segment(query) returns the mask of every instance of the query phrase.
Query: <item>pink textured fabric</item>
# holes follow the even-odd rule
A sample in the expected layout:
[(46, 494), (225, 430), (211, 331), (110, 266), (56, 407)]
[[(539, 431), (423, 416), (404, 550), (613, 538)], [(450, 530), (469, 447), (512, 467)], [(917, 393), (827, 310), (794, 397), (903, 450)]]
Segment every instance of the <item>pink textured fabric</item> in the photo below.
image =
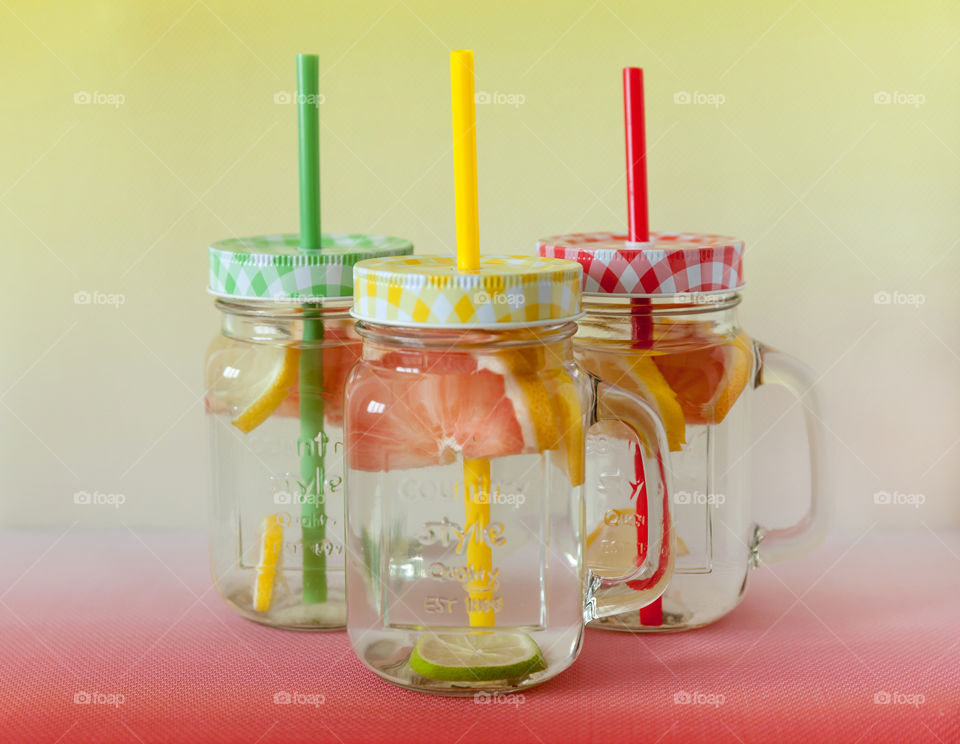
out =
[(210, 585), (204, 535), (194, 532), (67, 532), (0, 535), (0, 742), (144, 742), (244, 742), (264, 744), (298, 742), (588, 742), (898, 742), (960, 742), (960, 534), (873, 534), (836, 539), (806, 559), (754, 571), (745, 602), (719, 624), (690, 633), (650, 637), (588, 630), (579, 662), (556, 679), (520, 696), (484, 700), (433, 697), (394, 688), (369, 672), (352, 656), (344, 633), (294, 633), (263, 628), (232, 614)]

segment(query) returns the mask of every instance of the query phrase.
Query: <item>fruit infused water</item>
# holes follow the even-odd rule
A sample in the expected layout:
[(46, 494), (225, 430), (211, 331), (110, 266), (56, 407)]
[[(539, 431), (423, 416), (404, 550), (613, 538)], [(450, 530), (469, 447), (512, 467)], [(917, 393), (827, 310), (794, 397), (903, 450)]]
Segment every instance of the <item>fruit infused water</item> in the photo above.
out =
[[(805, 551), (822, 539), (828, 515), (823, 503), (822, 426), (815, 399), (812, 374), (796, 360), (751, 340), (740, 328), (736, 313), (743, 281), (743, 242), (725, 236), (688, 233), (650, 233), (643, 70), (631, 66), (623, 70), (628, 233), (585, 233), (556, 236), (538, 242), (539, 255), (578, 261), (583, 266), (585, 315), (577, 337), (577, 358), (592, 373), (643, 395), (663, 418), (667, 429), (676, 494), (668, 509), (676, 528), (676, 574), (664, 596), (638, 612), (597, 621), (605, 627), (630, 630), (674, 630), (700, 626), (717, 619), (734, 607), (745, 590), (747, 569), (761, 560), (772, 560)], [(804, 407), (810, 451), (811, 503), (807, 515), (794, 527), (768, 531), (751, 520), (747, 481), (751, 445), (747, 412), (750, 389), (774, 381), (810, 403)], [(588, 523), (596, 525), (587, 542), (588, 565), (599, 557), (590, 540), (636, 530), (636, 561), (644, 557), (650, 532), (642, 514), (635, 525), (624, 526), (614, 500), (621, 491), (644, 491), (649, 477), (636, 446), (611, 430), (596, 430), (589, 445), (604, 462), (588, 485)]]
[[(396, 685), (439, 694), (470, 694), (476, 690), (514, 690), (543, 682), (572, 664), (579, 651), (585, 620), (652, 601), (627, 588), (628, 581), (647, 581), (661, 566), (654, 556), (612, 576), (583, 570), (584, 432), (601, 418), (628, 426), (643, 447), (651, 472), (662, 472), (667, 439), (661, 423), (641, 399), (590, 378), (574, 362), (571, 342), (580, 308), (581, 267), (576, 262), (521, 256), (480, 256), (479, 247), (472, 51), (451, 53), (457, 255), (363, 261), (354, 268), (355, 314), (364, 356), (352, 372), (346, 389), (348, 634), (355, 653), (375, 673)], [(663, 525), (659, 504), (669, 486), (654, 476), (650, 490), (657, 495), (641, 506), (624, 499), (623, 510), (647, 509), (658, 531)]]
[[(623, 613), (593, 622), (598, 627), (646, 632), (689, 629), (711, 623), (733, 609), (743, 596), (749, 568), (761, 560), (775, 560), (810, 548), (823, 534), (825, 511), (820, 497), (823, 475), (820, 425), (816, 396), (809, 393), (814, 377), (801, 363), (750, 338), (739, 324), (737, 309), (741, 301), (743, 243), (730, 237), (712, 235), (651, 233), (646, 244), (638, 245), (624, 235), (593, 233), (558, 236), (540, 241), (540, 254), (578, 260), (584, 267), (584, 313), (575, 341), (575, 355), (583, 367), (597, 376), (639, 394), (653, 406), (663, 420), (671, 452), (668, 461), (673, 488), (670, 511), (676, 533), (674, 574), (660, 599), (637, 612)], [(751, 445), (750, 407), (753, 389), (768, 382), (784, 385), (796, 396), (806, 395), (805, 411), (811, 457), (812, 515), (794, 529), (768, 530), (753, 520), (749, 486)], [(645, 488), (650, 472), (638, 458), (638, 447), (619, 430), (599, 428), (591, 430), (587, 447), (598, 463), (587, 482), (587, 565), (597, 558), (590, 537), (608, 535), (616, 539), (621, 519), (615, 499), (619, 492)], [(638, 524), (637, 556), (645, 555), (648, 528)]]
[(221, 594), (241, 615), (265, 624), (296, 629), (338, 629), (345, 625), (344, 553), (343, 392), (345, 378), (359, 355), (359, 341), (347, 312), (353, 292), (352, 266), (363, 259), (410, 254), (413, 246), (403, 239), (355, 234), (321, 234), (319, 169), (318, 62), (316, 55), (297, 55), (300, 233), (225, 240), (210, 246), (210, 290), (223, 314), (222, 332), (210, 346), (206, 364), (207, 406), (210, 422), (212, 489), (211, 541), (214, 577)]
[[(584, 478), (582, 421), (591, 393), (573, 362), (570, 346), (571, 326), (561, 324), (541, 331), (548, 343), (529, 331), (472, 332), (421, 331), (415, 340), (402, 331), (360, 329), (366, 340), (363, 359), (349, 382), (347, 446), (349, 472), (351, 556), (358, 556), (350, 585), (350, 626), (367, 664), (401, 685), (439, 690), (521, 686), (557, 672), (573, 660), (579, 643), (582, 618), (577, 497)], [(470, 628), (496, 628), (498, 632), (470, 632)], [(486, 464), (478, 476), (476, 462)]]
[[(303, 629), (341, 628), (345, 625), (344, 566), (344, 385), (350, 370), (359, 358), (361, 345), (348, 312), (351, 304), (352, 276), (341, 280), (342, 269), (365, 258), (412, 253), (412, 245), (403, 239), (360, 235), (323, 235), (321, 254), (301, 257), (297, 233), (225, 240), (211, 246), (210, 290), (222, 315), (221, 331), (209, 345), (205, 366), (205, 405), (209, 426), (211, 481), (210, 536), (214, 577), (220, 593), (235, 610), (247, 618), (273, 626)], [(317, 434), (303, 437), (302, 407), (308, 397)], [(322, 337), (305, 333), (310, 323), (323, 326)], [(304, 309), (303, 297), (311, 297), (310, 309)]]
[(640, 607), (658, 596), (635, 589), (666, 569), (670, 549), (656, 541), (648, 559), (623, 566), (609, 558), (636, 547), (633, 535), (620, 546), (609, 535), (600, 540), (607, 565), (584, 567), (583, 487), (587, 468), (584, 433), (598, 422), (626, 428), (650, 472), (649, 497), (624, 494), (617, 506), (633, 520), (638, 512), (647, 514), (656, 536), (662, 532), (662, 502), (668, 492), (663, 460), (668, 448), (663, 425), (640, 398), (594, 379), (576, 364), (571, 343), (579, 310), (580, 267), (572, 262), (517, 256), (489, 256), (469, 274), (459, 273), (453, 259), (441, 257), (396, 258), (362, 262), (355, 267), (355, 315), (363, 342), (362, 360), (352, 370), (346, 390), (348, 632), (355, 652), (368, 667), (387, 680), (412, 689), (449, 694), (518, 689), (545, 681), (570, 665), (579, 651), (585, 619)]

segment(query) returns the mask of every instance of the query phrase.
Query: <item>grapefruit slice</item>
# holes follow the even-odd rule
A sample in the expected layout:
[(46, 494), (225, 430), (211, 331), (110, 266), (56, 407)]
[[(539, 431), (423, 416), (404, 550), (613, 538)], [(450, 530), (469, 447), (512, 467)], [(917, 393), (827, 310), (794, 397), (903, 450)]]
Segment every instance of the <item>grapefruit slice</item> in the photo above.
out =
[(350, 468), (366, 471), (384, 471), (452, 464), (460, 454), (465, 459), (493, 458), (522, 453), (528, 448), (512, 402), (507, 396), (503, 376), (479, 367), (473, 355), (462, 352), (434, 352), (390, 351), (378, 360), (357, 368), (352, 379), (347, 409), (351, 421), (346, 446)]
[(581, 408), (576, 382), (562, 366), (546, 367), (543, 347), (534, 347), (478, 356), (464, 351), (391, 351), (357, 369), (352, 379), (348, 408), (351, 424), (346, 445), (350, 467), (366, 471), (381, 471), (451, 464), (460, 456), (464, 459), (489, 459), (511, 455), (556, 450), (574, 486), (583, 482), (583, 444)]
[[(361, 356), (361, 341), (341, 330), (327, 328), (325, 334), (322, 359), (323, 367), (323, 389), (321, 396), (324, 407), (324, 416), (327, 425), (338, 425), (342, 423), (344, 407), (344, 389), (347, 378), (354, 364)], [(274, 415), (299, 417), (299, 389), (297, 376), (286, 397)]]
[(753, 367), (753, 353), (752, 342), (745, 333), (741, 332), (733, 338), (719, 342), (704, 337), (700, 346), (686, 350), (679, 350), (653, 356), (652, 360), (675, 394), (687, 423), (697, 425), (718, 424), (722, 422), (748, 383)]

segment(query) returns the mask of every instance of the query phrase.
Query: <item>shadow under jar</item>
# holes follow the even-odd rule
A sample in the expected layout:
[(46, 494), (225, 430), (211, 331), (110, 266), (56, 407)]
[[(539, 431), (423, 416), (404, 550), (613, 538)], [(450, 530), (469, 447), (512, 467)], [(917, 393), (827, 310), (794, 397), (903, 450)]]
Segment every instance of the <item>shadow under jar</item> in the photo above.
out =
[(235, 611), (247, 618), (270, 626), (308, 630), (343, 629), (346, 619), (344, 556), (343, 388), (350, 369), (360, 356), (360, 341), (349, 313), (352, 300), (352, 265), (372, 256), (410, 254), (413, 245), (404, 240), (377, 236), (323, 235), (321, 254), (300, 254), (296, 234), (220, 241), (210, 248), (210, 290), (222, 315), (221, 330), (209, 346), (205, 364), (205, 405), (209, 427), (210, 495), (210, 544), (214, 580), (221, 595)]
[(635, 562), (635, 540), (619, 545), (607, 540), (606, 562), (587, 571), (583, 562), (585, 431), (600, 420), (620, 423), (642, 447), (650, 472), (661, 473), (667, 446), (663, 426), (643, 399), (589, 376), (574, 362), (572, 340), (579, 311), (580, 268), (576, 263), (533, 258), (489, 256), (477, 271), (459, 275), (453, 260), (440, 257), (363, 262), (357, 266), (355, 311), (364, 354), (348, 379), (346, 416), (348, 633), (354, 651), (364, 664), (384, 679), (408, 689), (451, 695), (522, 689), (545, 681), (572, 664), (579, 652), (585, 621), (636, 608), (656, 598), (668, 576), (671, 540), (661, 540), (669, 488), (665, 479), (653, 477), (643, 506), (623, 495), (623, 512), (647, 511), (656, 536), (647, 561)]
[[(595, 233), (560, 236), (539, 241), (540, 254), (577, 260), (584, 266), (584, 312), (575, 341), (576, 360), (594, 375), (644, 396), (665, 423), (671, 455), (668, 459), (673, 486), (671, 512), (677, 537), (674, 574), (662, 598), (639, 611), (596, 620), (593, 626), (609, 629), (651, 632), (692, 629), (714, 622), (734, 608), (743, 596), (750, 567), (794, 556), (813, 548), (825, 534), (828, 512), (824, 499), (823, 437), (813, 375), (801, 362), (750, 338), (740, 325), (736, 311), (741, 300), (743, 243), (732, 238), (712, 235), (653, 233), (649, 243), (629, 243), (623, 235)], [(784, 386), (802, 402), (810, 454), (811, 502), (801, 522), (786, 529), (765, 529), (753, 519), (749, 484), (750, 456), (755, 440), (750, 421), (751, 398), (756, 387), (770, 383)], [(608, 497), (645, 480), (644, 465), (636, 460), (636, 447), (617, 431), (593, 431), (587, 447), (594, 450), (599, 463), (588, 486), (587, 524), (605, 524)]]

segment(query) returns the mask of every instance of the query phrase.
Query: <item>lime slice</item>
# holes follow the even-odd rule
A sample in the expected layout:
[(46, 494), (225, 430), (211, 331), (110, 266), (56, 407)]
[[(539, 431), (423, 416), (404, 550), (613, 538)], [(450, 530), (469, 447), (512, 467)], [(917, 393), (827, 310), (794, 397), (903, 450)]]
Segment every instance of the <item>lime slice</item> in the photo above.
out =
[(239, 344), (228, 339), (212, 348), (208, 357), (207, 380), (211, 409), (228, 411), (233, 415), (232, 424), (245, 433), (249, 433), (265, 421), (286, 399), (298, 376), (299, 349), (293, 347), (255, 346)]
[(455, 681), (486, 681), (518, 678), (546, 669), (546, 663), (538, 646), (528, 634), (493, 632), (485, 633), (441, 634), (425, 633), (419, 639), (409, 659), (410, 667), (421, 676), (436, 680)]

